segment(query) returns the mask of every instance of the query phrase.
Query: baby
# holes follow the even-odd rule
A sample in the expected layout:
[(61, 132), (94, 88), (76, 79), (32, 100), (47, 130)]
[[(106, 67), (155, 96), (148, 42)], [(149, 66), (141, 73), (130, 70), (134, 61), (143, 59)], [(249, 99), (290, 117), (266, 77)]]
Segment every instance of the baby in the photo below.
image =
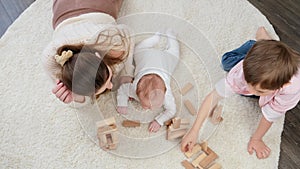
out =
[(121, 114), (127, 114), (128, 100), (129, 98), (133, 98), (141, 103), (141, 106), (145, 109), (155, 109), (164, 106), (165, 110), (160, 114), (150, 123), (149, 128), (149, 132), (157, 132), (163, 124), (166, 121), (170, 119), (175, 115), (176, 111), (176, 107), (174, 97), (171, 90), (170, 83), (170, 79), (172, 74), (175, 69), (176, 65), (178, 64), (180, 51), (178, 42), (172, 31), (168, 30), (166, 33), (168, 37), (168, 41), (167, 46), (165, 50), (158, 50), (153, 47), (159, 42), (160, 38), (159, 33), (157, 33), (153, 36), (142, 41), (136, 45), (134, 53), (134, 60), (136, 68), (135, 67), (134, 79), (132, 83), (126, 83), (120, 86), (118, 90), (117, 99), (117, 111)]

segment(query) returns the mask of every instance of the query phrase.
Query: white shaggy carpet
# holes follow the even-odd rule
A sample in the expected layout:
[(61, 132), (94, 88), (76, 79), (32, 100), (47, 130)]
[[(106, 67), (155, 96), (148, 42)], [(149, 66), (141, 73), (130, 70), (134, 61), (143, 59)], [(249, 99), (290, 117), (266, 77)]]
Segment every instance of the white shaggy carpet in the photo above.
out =
[[(109, 153), (102, 150), (97, 146), (94, 126), (96, 121), (104, 117), (115, 116), (118, 124), (125, 118), (117, 115), (114, 106), (114, 92), (101, 98), (96, 105), (83, 109), (73, 109), (57, 100), (51, 93), (52, 84), (43, 70), (41, 63), (42, 58), (41, 53), (51, 38), (52, 33), (51, 22), (51, 12), (52, 0), (37, 0), (16, 20), (0, 40), (1, 65), (0, 108), (1, 112), (0, 125), (0, 168), (93, 168), (110, 169), (114, 168), (123, 169), (154, 168), (183, 168), (180, 163), (186, 157), (179, 151), (178, 140), (171, 142), (164, 139), (165, 129), (160, 130), (157, 134), (146, 133), (147, 123), (154, 114), (147, 112), (142, 112), (144, 124), (140, 128), (126, 129), (118, 125), (119, 129), (120, 143), (118, 149)], [(121, 12), (119, 22), (131, 26), (136, 34), (138, 39), (157, 31), (162, 31), (168, 28), (175, 30), (181, 43), (181, 61), (173, 76), (172, 87), (176, 100), (179, 116), (195, 120), (182, 105), (182, 100), (191, 99), (194, 105), (199, 105), (203, 98), (211, 89), (214, 83), (225, 75), (220, 66), (219, 57), (225, 52), (238, 46), (247, 40), (254, 38), (256, 29), (260, 26), (265, 26), (274, 38), (278, 38), (269, 22), (261, 13), (245, 0), (179, 0), (175, 1), (159, 0), (146, 1), (142, 0), (125, 0)], [(282, 131), (284, 119), (283, 118), (274, 124), (264, 139), (272, 150), (271, 156), (264, 160), (258, 160), (255, 155), (249, 156), (246, 150), (249, 137), (256, 128), (260, 115), (260, 110), (255, 99), (237, 96), (224, 100), (223, 122), (218, 126), (213, 125), (207, 120), (198, 140), (208, 140), (209, 145), (219, 156), (218, 162), (226, 169), (255, 169), (259, 168), (270, 169), (277, 168), (280, 148), (280, 136)], [(192, 92), (182, 97), (178, 90), (187, 82), (192, 82), (195, 87)], [(142, 111), (135, 102), (131, 102), (130, 109), (134, 113)], [(130, 115), (126, 117), (131, 119), (137, 117)]]

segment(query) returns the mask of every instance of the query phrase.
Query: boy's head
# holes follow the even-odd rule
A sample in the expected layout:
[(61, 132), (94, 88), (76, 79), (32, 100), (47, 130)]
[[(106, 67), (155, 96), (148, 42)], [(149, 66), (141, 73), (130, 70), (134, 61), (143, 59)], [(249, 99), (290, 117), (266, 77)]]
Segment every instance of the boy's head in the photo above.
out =
[(141, 104), (144, 109), (153, 109), (161, 107), (163, 103), (165, 95), (166, 89), (165, 83), (161, 77), (155, 74), (146, 74), (148, 75), (144, 75), (139, 81), (137, 85), (136, 93), (139, 99)]
[(249, 51), (246, 56), (243, 63), (243, 68), (245, 79), (252, 88), (258, 92), (258, 95), (264, 95), (259, 93), (262, 93), (279, 89), (285, 85), (288, 84), (293, 75), (294, 75), (298, 72), (298, 68), (300, 65), (300, 58), (299, 54), (280, 41), (270, 40), (263, 40), (255, 43)]

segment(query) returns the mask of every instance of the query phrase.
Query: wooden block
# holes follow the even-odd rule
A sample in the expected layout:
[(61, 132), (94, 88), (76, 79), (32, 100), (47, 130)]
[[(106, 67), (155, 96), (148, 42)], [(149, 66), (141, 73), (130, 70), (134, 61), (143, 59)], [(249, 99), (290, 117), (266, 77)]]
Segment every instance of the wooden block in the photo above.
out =
[(213, 165), (208, 168), (209, 169), (221, 169), (223, 167), (218, 163), (214, 163)]
[(115, 149), (116, 147), (116, 143), (118, 142), (116, 133), (117, 129), (116, 122), (113, 116), (112, 118), (101, 120), (103, 121), (99, 121), (96, 123), (97, 129), (97, 136), (99, 140), (99, 146), (106, 149)]
[(113, 144), (113, 142), (112, 135), (110, 134), (106, 134), (106, 138), (107, 142), (108, 145)]
[(140, 126), (140, 122), (138, 121), (125, 120), (122, 122), (122, 126), (125, 127), (139, 127)]
[(172, 119), (170, 119), (164, 122), (165, 127), (166, 126), (168, 126), (172, 124)]
[(207, 146), (207, 150), (203, 150), (202, 148), (202, 152), (203, 151), (208, 155), (212, 153), (216, 153), (214, 151), (210, 149), (211, 148)]
[(103, 134), (112, 132), (117, 130), (117, 126), (115, 124), (111, 124), (111, 125), (99, 127), (97, 131), (99, 133), (103, 133)]
[[(208, 147), (207, 142), (205, 141), (200, 144), (200, 145), (203, 151), (206, 152), (207, 152)], [(208, 154), (209, 153), (207, 153), (207, 154)]]
[(115, 132), (111, 133), (111, 135), (113, 144), (115, 144), (119, 142), (118, 137), (116, 132)]
[(167, 140), (169, 140), (177, 138), (182, 137), (186, 134), (187, 130), (188, 129), (181, 129), (183, 130), (173, 131), (167, 131)]
[(98, 134), (99, 144), (100, 147), (104, 147), (108, 144), (107, 143), (106, 135), (103, 135), (99, 136)]
[(101, 121), (96, 122), (96, 127), (99, 128), (104, 126), (108, 126), (112, 124), (116, 124), (115, 118), (114, 117), (110, 117), (112, 118), (105, 119)]
[(209, 153), (207, 157), (206, 157), (200, 162), (200, 166), (204, 168), (207, 168), (209, 165), (211, 163), (216, 159), (218, 158), (218, 155), (215, 153), (210, 149), (209, 150), (209, 146), (208, 149)]
[(192, 163), (192, 165), (195, 167), (201, 168), (199, 169), (203, 168), (203, 167), (199, 165), (201, 161), (207, 157), (208, 156), (204, 153), (200, 154)]
[(178, 129), (180, 127), (181, 123), (181, 119), (178, 117), (176, 117), (172, 119), (172, 126), (174, 129)]
[(186, 100), (185, 99), (184, 104), (188, 110), (192, 115), (194, 115), (198, 112), (196, 110), (192, 104), (190, 100)]
[(185, 85), (181, 90), (181, 94), (184, 95), (194, 87), (191, 83), (189, 83), (185, 84)]
[(189, 125), (189, 123), (190, 123), (188, 119), (181, 119), (181, 125)]
[(117, 147), (117, 145), (115, 144), (110, 144), (109, 146), (108, 144), (108, 149), (111, 150), (115, 150)]
[(217, 124), (221, 122), (223, 119), (221, 116), (222, 114), (223, 106), (220, 105), (216, 107), (211, 114), (211, 121), (213, 124)]
[(194, 169), (193, 165), (191, 163), (186, 160), (182, 161), (181, 163), (185, 168), (186, 169)]
[(191, 152), (186, 152), (184, 153), (187, 158), (190, 158), (195, 154), (201, 151), (202, 148), (201, 147), (199, 144), (195, 144)]
[(172, 132), (184, 129), (188, 129), (189, 127), (189, 125), (182, 125), (178, 128), (175, 129), (173, 126), (173, 124), (171, 124), (168, 128), (168, 130)]

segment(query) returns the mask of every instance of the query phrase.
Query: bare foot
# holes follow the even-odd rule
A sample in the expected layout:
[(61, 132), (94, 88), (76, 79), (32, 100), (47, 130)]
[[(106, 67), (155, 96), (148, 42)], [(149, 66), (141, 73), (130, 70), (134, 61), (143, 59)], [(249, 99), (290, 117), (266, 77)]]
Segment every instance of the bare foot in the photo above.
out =
[(261, 26), (263, 27), (259, 27), (256, 33), (256, 39), (257, 41), (262, 40), (272, 40), (271, 36), (269, 35), (265, 28), (266, 27)]

